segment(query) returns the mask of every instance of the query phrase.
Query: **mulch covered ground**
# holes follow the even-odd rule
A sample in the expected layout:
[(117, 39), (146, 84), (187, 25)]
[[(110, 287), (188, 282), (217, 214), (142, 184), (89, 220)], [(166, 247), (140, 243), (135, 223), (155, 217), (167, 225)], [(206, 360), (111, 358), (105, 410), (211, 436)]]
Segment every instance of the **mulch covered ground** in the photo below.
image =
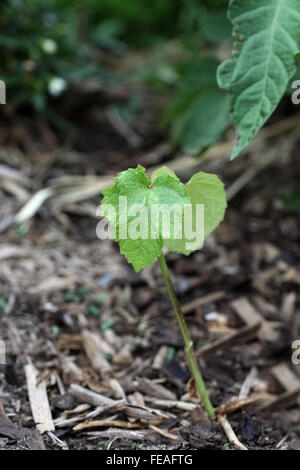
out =
[[(97, 240), (95, 212), (101, 197), (91, 197), (79, 202), (65, 204), (47, 200), (27, 226), (13, 226), (13, 218), (30, 195), (49, 185), (51, 178), (67, 175), (107, 175), (139, 163), (148, 167), (173, 160), (174, 155), (159, 137), (134, 151), (108, 123), (94, 134), (95, 142), (88, 136), (89, 147), (80, 134), (71, 150), (59, 146), (49, 128), (43, 128), (41, 144), (33, 143), (24, 130), (18, 134), (16, 127), (2, 137), (0, 153), (0, 339), (5, 340), (7, 364), (0, 367), (0, 449), (228, 449), (233, 448), (220, 425), (208, 422), (194, 390), (186, 364), (181, 337), (157, 263), (136, 274), (119, 252), (115, 242)], [(238, 439), (249, 449), (300, 449), (299, 368), (291, 363), (292, 341), (300, 338), (299, 293), (300, 285), (299, 212), (285, 208), (280, 196), (292, 190), (300, 174), (298, 128), (253, 144), (246, 156), (230, 164), (227, 155), (198, 162), (199, 169), (218, 173), (225, 183), (231, 198), (225, 221), (207, 241), (204, 248), (187, 258), (173, 253), (167, 255), (175, 286), (187, 320), (212, 401), (220, 415), (226, 415)], [(43, 408), (39, 423), (35, 423), (31, 405), (38, 407), (39, 401)], [(245, 188), (242, 179), (250, 168), (258, 168), (256, 177), (249, 177)], [(270, 162), (264, 170), (259, 167), (260, 159), (268, 155)], [(189, 176), (190, 170), (184, 166), (177, 173), (184, 179)], [(238, 179), (242, 183), (239, 189), (231, 185)]]

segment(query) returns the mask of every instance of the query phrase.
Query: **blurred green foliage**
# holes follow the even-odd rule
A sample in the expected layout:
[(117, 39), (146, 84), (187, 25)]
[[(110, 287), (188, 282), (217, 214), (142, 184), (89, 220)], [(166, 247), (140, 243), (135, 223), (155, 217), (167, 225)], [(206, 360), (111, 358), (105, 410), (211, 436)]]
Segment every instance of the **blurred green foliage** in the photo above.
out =
[(288, 208), (293, 209), (300, 210), (300, 186), (298, 185), (295, 189), (293, 193), (282, 196), (282, 201)]
[(171, 139), (176, 143), (183, 143), (185, 147), (189, 152), (197, 154), (219, 139), (226, 128), (229, 124), (229, 97), (218, 88), (216, 78), (216, 70), (219, 63), (218, 60), (212, 57), (202, 57), (197, 60), (187, 62), (179, 64), (178, 72), (181, 77), (176, 91), (175, 96), (167, 110), (162, 124), (167, 125), (173, 123)]
[[(115, 82), (140, 80), (160, 89), (173, 97), (162, 121), (164, 125), (170, 127), (174, 144), (183, 144), (191, 152), (198, 153), (219, 138), (228, 124), (228, 97), (217, 88), (215, 76), (218, 50), (231, 36), (231, 27), (226, 15), (228, 0), (33, 0), (1, 0), (0, 17), (1, 32), (0, 37), (1, 63), (0, 78), (6, 82), (8, 101), (15, 106), (29, 104), (46, 116), (50, 115), (49, 96), (58, 97), (73, 83), (92, 77), (111, 84)], [(117, 59), (136, 50), (144, 51), (147, 58), (134, 74), (120, 71), (111, 67), (106, 59), (110, 53)], [(128, 105), (121, 109), (123, 119), (129, 119), (141, 105), (140, 99), (137, 95), (130, 98)], [(168, 53), (168, 46), (175, 42), (180, 53)]]
[(1, 28), (3, 32), (0, 36), (1, 62), (1, 78), (5, 80), (7, 87), (8, 98), (17, 103), (30, 102), (40, 111), (46, 110), (48, 93), (57, 96), (63, 92), (67, 86), (69, 81), (82, 79), (88, 76), (99, 76), (103, 78), (112, 79), (110, 74), (92, 59), (92, 44), (90, 38), (85, 36), (82, 30), (80, 10), (80, 2), (71, 1), (43, 0), (4, 0), (1, 11)]

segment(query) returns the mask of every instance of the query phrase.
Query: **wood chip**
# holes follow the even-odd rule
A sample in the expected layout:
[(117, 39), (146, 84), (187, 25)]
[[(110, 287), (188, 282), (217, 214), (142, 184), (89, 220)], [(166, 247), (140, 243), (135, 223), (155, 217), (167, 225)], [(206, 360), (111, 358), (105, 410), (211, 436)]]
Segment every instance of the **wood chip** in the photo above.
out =
[(80, 401), (84, 403), (88, 403), (96, 407), (101, 406), (108, 406), (114, 404), (115, 400), (112, 399), (100, 394), (80, 386), (76, 384), (71, 384), (70, 389), (71, 393)]
[(283, 296), (282, 307), (281, 306), (282, 319), (283, 317), (285, 323), (290, 324), (292, 323), (292, 320), (295, 312), (296, 294), (295, 292), (291, 292)]
[(148, 426), (153, 430), (158, 433), (164, 437), (165, 437), (172, 440), (177, 440), (179, 439), (178, 436), (177, 436), (159, 428), (156, 426), (152, 425)]
[(244, 322), (248, 325), (253, 325), (261, 322), (261, 327), (257, 333), (258, 338), (263, 341), (267, 341), (274, 342), (278, 340), (279, 334), (278, 328), (283, 324), (280, 322), (274, 322), (266, 321), (264, 318), (244, 296), (232, 302), (231, 301), (231, 305), (236, 312)]
[(113, 391), (116, 399), (122, 399), (126, 400), (126, 395), (119, 381), (115, 379), (110, 379), (109, 383), (110, 387)]
[(54, 431), (55, 427), (53, 422), (46, 389), (46, 383), (44, 380), (38, 383), (37, 376), (37, 371), (33, 365), (34, 364), (26, 364), (25, 367), (25, 371), (28, 393), (32, 414), (38, 430), (42, 434), (48, 431)]
[(66, 350), (81, 350), (82, 348), (83, 340), (82, 335), (62, 334), (59, 338), (56, 344), (59, 349), (61, 350), (65, 349)]
[(286, 391), (275, 398), (271, 400), (265, 405), (259, 408), (259, 410), (265, 412), (269, 412), (272, 410), (278, 410), (283, 408), (287, 408), (292, 405), (296, 404), (299, 399), (300, 395), (300, 380), (285, 363), (281, 363), (271, 369), (272, 374), (282, 386)]
[(125, 400), (119, 400), (108, 406), (101, 406), (87, 413), (83, 413), (72, 418), (67, 419), (61, 418), (59, 420), (55, 420), (55, 425), (60, 428), (71, 427), (76, 423), (93, 419), (101, 415), (105, 414), (109, 412), (110, 413), (124, 409)]
[(17, 245), (7, 244), (9, 243), (3, 243), (5, 244), (1, 244), (0, 251), (0, 260), (2, 261), (10, 258), (31, 256), (30, 251)]
[(263, 323), (264, 319), (261, 315), (248, 301), (245, 297), (241, 297), (230, 303), (232, 307), (239, 316), (244, 322), (247, 325), (252, 325), (256, 323)]
[(131, 429), (139, 429), (144, 426), (138, 423), (132, 423), (123, 421), (111, 420), (96, 420), (90, 422), (78, 424), (72, 429), (75, 431), (80, 431), (96, 427), (115, 427)]
[(144, 396), (139, 392), (135, 392), (132, 394), (128, 395), (128, 400), (130, 404), (138, 406), (145, 406)]
[(30, 288), (28, 292), (32, 295), (35, 294), (39, 294), (43, 292), (47, 293), (52, 291), (56, 291), (60, 289), (72, 289), (78, 281), (78, 279), (70, 276), (65, 278), (56, 276), (54, 275), (42, 281), (35, 286)]
[(2, 189), (11, 194), (18, 200), (22, 203), (26, 202), (28, 199), (30, 195), (31, 194), (17, 183), (12, 180), (6, 179), (0, 177), (0, 185)]
[[(156, 424), (160, 423), (162, 420), (171, 418), (175, 417), (173, 414), (165, 412), (152, 408), (144, 406), (138, 406), (125, 403), (122, 411), (126, 413), (130, 417), (138, 419), (145, 423)], [(91, 391), (76, 384), (71, 384), (71, 393), (79, 400), (85, 403), (88, 403), (94, 406), (107, 406), (112, 405), (116, 403), (116, 401), (112, 399)]]
[(65, 381), (68, 382), (76, 381), (81, 382), (84, 380), (84, 375), (82, 369), (80, 369), (71, 357), (67, 356), (60, 356), (61, 364)]
[(161, 370), (164, 363), (165, 362), (168, 351), (168, 347), (166, 346), (161, 346), (155, 357), (153, 362), (152, 367), (155, 370)]
[(249, 394), (257, 376), (257, 369), (254, 367), (252, 367), (250, 372), (247, 376), (241, 388), (239, 395), (239, 399), (243, 399), (247, 397)]
[(155, 442), (158, 440), (155, 436), (156, 433), (151, 430), (128, 430), (120, 428), (114, 429), (109, 429), (102, 431), (87, 432), (86, 434), (89, 440), (102, 439), (112, 439), (116, 438), (121, 439), (127, 439), (135, 441), (142, 441), (147, 440), (151, 442)]
[(133, 358), (131, 354), (129, 353), (125, 353), (121, 352), (123, 353), (118, 353), (113, 355), (112, 362), (115, 365), (121, 367), (125, 367), (130, 366), (133, 362)]
[(288, 391), (290, 391), (299, 390), (300, 386), (300, 380), (285, 363), (282, 363), (272, 367), (271, 372), (272, 374), (284, 388)]
[(176, 395), (172, 392), (161, 385), (154, 382), (146, 378), (137, 377), (135, 383), (137, 383), (138, 388), (144, 393), (146, 394), (154, 397), (163, 399), (176, 400)]
[(205, 304), (215, 302), (225, 297), (227, 292), (223, 291), (218, 291), (213, 293), (212, 293), (194, 300), (182, 306), (182, 313), (184, 314), (188, 313)]
[(198, 408), (199, 406), (198, 404), (184, 401), (170, 400), (164, 400), (151, 397), (145, 397), (146, 402), (150, 403), (154, 406), (160, 408), (167, 409), (171, 409), (176, 408), (187, 411), (192, 411)]
[(233, 397), (228, 400), (223, 404), (216, 409), (216, 413), (218, 416), (231, 414), (240, 409), (245, 408), (245, 407), (261, 401), (265, 401), (269, 399), (269, 395), (268, 395), (264, 393), (258, 393), (249, 397), (243, 398)]
[(48, 432), (48, 436), (52, 439), (52, 441), (64, 450), (69, 450), (69, 448), (67, 444), (56, 436), (56, 435), (51, 432)]
[(214, 355), (218, 352), (224, 351), (230, 348), (235, 345), (239, 344), (244, 343), (251, 340), (256, 337), (257, 333), (261, 326), (261, 321), (241, 328), (238, 331), (225, 336), (226, 337), (211, 342), (207, 344), (196, 352), (197, 357), (207, 358)]
[(3, 178), (7, 178), (12, 179), (21, 183), (26, 186), (31, 187), (31, 181), (25, 176), (23, 172), (15, 169), (6, 165), (0, 164), (0, 177)]
[(130, 417), (138, 419), (145, 423), (155, 424), (154, 425), (158, 424), (164, 420), (167, 419), (175, 418), (175, 415), (168, 412), (163, 412), (160, 410), (144, 406), (129, 405), (129, 404), (124, 407), (124, 412)]
[(85, 329), (82, 333), (83, 342), (83, 346), (85, 350), (86, 354), (91, 362), (93, 368), (102, 374), (111, 370), (111, 366), (108, 361), (104, 358), (103, 352), (107, 350), (107, 344), (98, 334), (91, 332)]
[(260, 407), (259, 406), (259, 411), (265, 413), (269, 413), (276, 410), (286, 409), (296, 404), (299, 396), (299, 390), (296, 390), (292, 391), (288, 391), (281, 394), (276, 398), (271, 399), (267, 404)]

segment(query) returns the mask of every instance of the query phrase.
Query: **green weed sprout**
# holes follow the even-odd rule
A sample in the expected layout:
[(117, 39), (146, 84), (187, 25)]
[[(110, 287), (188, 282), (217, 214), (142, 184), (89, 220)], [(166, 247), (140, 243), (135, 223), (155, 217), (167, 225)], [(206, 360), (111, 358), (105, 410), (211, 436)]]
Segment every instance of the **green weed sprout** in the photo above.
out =
[(139, 166), (135, 169), (129, 169), (120, 173), (112, 186), (103, 191), (103, 197), (100, 214), (109, 221), (112, 236), (119, 243), (120, 251), (133, 266), (136, 272), (158, 260), (163, 276), (179, 325), (184, 342), (187, 361), (199, 395), (210, 419), (214, 418), (214, 409), (208, 396), (202, 376), (197, 363), (191, 338), (174, 289), (163, 252), (164, 246), (171, 251), (187, 255), (202, 246), (204, 240), (219, 224), (223, 219), (226, 207), (226, 198), (223, 184), (216, 175), (201, 172), (194, 174), (187, 184), (182, 184), (173, 171), (164, 166), (155, 171), (149, 180), (143, 167)]

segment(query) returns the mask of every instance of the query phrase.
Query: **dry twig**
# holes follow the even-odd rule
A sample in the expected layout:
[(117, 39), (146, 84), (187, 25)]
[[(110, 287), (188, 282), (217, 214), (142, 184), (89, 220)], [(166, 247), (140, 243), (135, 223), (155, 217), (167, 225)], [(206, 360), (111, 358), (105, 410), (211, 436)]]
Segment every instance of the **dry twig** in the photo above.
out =
[(246, 446), (239, 441), (237, 437), (232, 428), (230, 423), (225, 415), (221, 415), (218, 419), (229, 441), (236, 449), (241, 450), (248, 450)]

